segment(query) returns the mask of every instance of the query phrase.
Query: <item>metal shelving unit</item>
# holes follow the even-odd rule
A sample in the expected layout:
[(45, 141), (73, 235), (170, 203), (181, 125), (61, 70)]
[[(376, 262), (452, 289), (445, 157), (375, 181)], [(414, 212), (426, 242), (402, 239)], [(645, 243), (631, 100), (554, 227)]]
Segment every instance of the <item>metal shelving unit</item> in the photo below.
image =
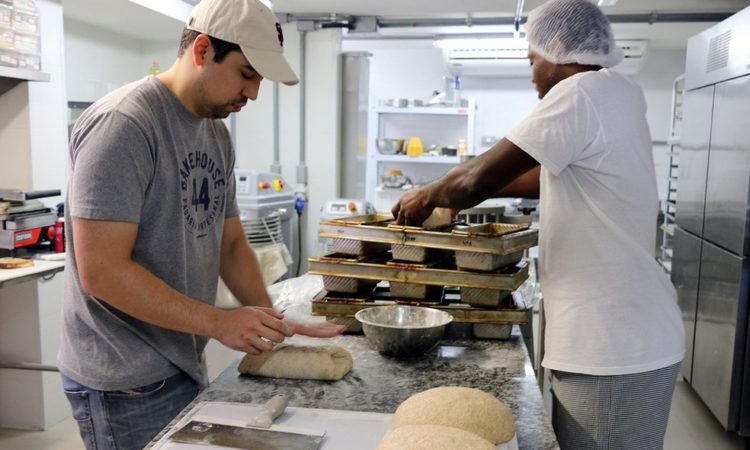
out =
[(676, 197), (678, 186), (678, 177), (680, 142), (684, 93), (684, 74), (677, 77), (673, 83), (669, 139), (667, 141), (668, 148), (667, 153), (668, 160), (667, 171), (667, 190), (666, 197), (662, 204), (663, 221), (660, 225), (661, 236), (660, 253), (657, 259), (667, 273), (671, 273), (672, 255), (672, 241), (674, 233), (676, 205)]
[(425, 150), (431, 145), (451, 145), (457, 147), (460, 139), (465, 139), (468, 154), (474, 154), (474, 137), (476, 105), (474, 99), (468, 99), (468, 105), (459, 107), (439, 106), (409, 107), (377, 106), (371, 107), (369, 114), (365, 190), (367, 199), (377, 206), (379, 198), (388, 204), (404, 192), (398, 189), (385, 189), (381, 186), (381, 178), (392, 169), (400, 170), (416, 183), (435, 178), (460, 162), (459, 156), (436, 156), (426, 155), (418, 157), (412, 157), (401, 154), (397, 155), (381, 155), (376, 148), (376, 138), (403, 138), (405, 147), (410, 137), (417, 136), (421, 138)]

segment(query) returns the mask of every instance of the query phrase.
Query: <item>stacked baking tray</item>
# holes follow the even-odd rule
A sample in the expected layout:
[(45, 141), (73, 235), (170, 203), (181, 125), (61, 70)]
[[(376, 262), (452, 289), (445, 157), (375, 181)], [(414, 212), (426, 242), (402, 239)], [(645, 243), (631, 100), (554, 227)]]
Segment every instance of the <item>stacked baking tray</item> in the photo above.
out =
[[(511, 294), (528, 278), (528, 262), (521, 261), (524, 250), (537, 244), (537, 231), (522, 225), (492, 223), (472, 226), (457, 224), (433, 230), (395, 225), (392, 216), (368, 215), (321, 222), (320, 236), (330, 239), (334, 252), (310, 259), (310, 273), (323, 275), (326, 290), (313, 301), (313, 313), (333, 317), (351, 317), (358, 310), (378, 302), (392, 302), (427, 305), (445, 309), (453, 314), (456, 322), (499, 324), (525, 323), (527, 307), (518, 303)], [(378, 289), (374, 288), (380, 281), (388, 281), (389, 291), (384, 299), (382, 283)]]

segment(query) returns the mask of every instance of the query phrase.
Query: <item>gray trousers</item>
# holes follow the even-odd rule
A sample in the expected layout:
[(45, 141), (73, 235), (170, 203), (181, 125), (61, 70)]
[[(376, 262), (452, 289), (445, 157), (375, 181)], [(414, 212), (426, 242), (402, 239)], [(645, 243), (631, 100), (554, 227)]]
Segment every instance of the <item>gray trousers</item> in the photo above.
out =
[(672, 398), (680, 363), (668, 367), (652, 371), (627, 375), (597, 376), (557, 371), (552, 371), (552, 385), (553, 403), (552, 420), (561, 450), (662, 450)]

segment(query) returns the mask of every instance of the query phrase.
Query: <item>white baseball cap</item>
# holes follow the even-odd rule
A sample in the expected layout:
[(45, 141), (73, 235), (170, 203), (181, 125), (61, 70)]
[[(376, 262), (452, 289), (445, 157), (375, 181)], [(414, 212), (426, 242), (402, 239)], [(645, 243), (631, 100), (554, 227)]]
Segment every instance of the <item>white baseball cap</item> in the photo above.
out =
[(269, 80), (282, 82), (287, 85), (295, 85), (300, 81), (283, 55), (283, 35), (281, 26), (272, 11), (257, 0), (201, 0), (194, 8), (186, 24), (187, 28), (240, 46), (243, 54), (258, 73)]

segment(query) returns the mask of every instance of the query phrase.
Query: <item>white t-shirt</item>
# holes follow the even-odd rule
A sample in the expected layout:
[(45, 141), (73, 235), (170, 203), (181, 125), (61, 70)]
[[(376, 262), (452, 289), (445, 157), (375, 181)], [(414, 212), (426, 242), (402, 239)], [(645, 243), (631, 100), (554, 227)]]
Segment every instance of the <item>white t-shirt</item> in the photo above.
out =
[(556, 370), (595, 375), (616, 375), (644, 372), (672, 365), (683, 359), (685, 349), (683, 324), (672, 284), (654, 258), (658, 207), (658, 199), (650, 135), (645, 116), (646, 106), (642, 92), (637, 85), (617, 73), (604, 69), (576, 74), (560, 82), (548, 92), (529, 117), (510, 132), (507, 138), (536, 159), (542, 166), (540, 192), (540, 281), (546, 318), (544, 367)]

